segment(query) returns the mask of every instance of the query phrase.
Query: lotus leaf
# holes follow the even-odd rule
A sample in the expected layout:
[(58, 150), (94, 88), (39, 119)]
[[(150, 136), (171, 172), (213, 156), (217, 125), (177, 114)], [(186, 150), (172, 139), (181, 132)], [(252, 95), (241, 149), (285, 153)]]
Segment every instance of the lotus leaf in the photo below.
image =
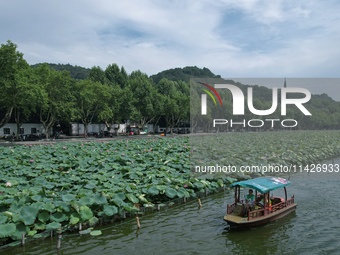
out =
[(55, 206), (60, 208), (66, 212), (69, 212), (70, 211), (70, 207), (69, 203), (68, 203), (61, 201), (56, 201), (55, 204)]
[(46, 224), (45, 224), (41, 222), (36, 222), (34, 228), (36, 230), (45, 230)]
[(124, 192), (119, 192), (115, 194), (117, 195), (116, 196), (123, 201), (125, 200), (126, 196)]
[(62, 200), (65, 202), (69, 202), (73, 200), (75, 200), (75, 195), (69, 194), (64, 194), (66, 195), (62, 195)]
[(71, 215), (70, 222), (68, 222), (72, 225), (78, 224), (77, 223), (81, 220), (77, 217), (72, 217)]
[(50, 220), (53, 221), (58, 222), (62, 222), (66, 220), (67, 220), (68, 217), (63, 213), (61, 212), (57, 212), (55, 213), (50, 216)]
[(102, 194), (96, 194), (93, 198), (94, 202), (97, 204), (102, 205), (107, 203), (107, 201), (106, 197)]
[(103, 233), (99, 230), (95, 230), (97, 231), (91, 231), (90, 234), (92, 236), (97, 236), (102, 234)]
[(133, 194), (129, 193), (125, 195), (127, 196), (126, 197), (133, 203), (139, 203), (139, 199), (136, 198)]
[(16, 225), (13, 223), (9, 223), (7, 224), (1, 224), (0, 227), (0, 238), (8, 237), (12, 235), (16, 230)]
[(8, 244), (8, 246), (13, 247), (17, 246), (21, 244), (21, 241), (14, 241), (16, 242), (12, 242)]
[(174, 189), (169, 187), (165, 190), (165, 194), (170, 198), (173, 198), (177, 195), (177, 191)]
[(44, 222), (42, 223), (46, 223), (50, 218), (50, 214), (46, 211), (42, 211), (44, 212), (39, 213), (38, 217), (39, 221)]
[(57, 222), (53, 222), (46, 225), (46, 230), (56, 230), (61, 228), (61, 224)]
[(116, 206), (106, 205), (104, 207), (103, 213), (104, 212), (106, 216), (111, 216), (118, 213), (118, 210)]
[(96, 185), (94, 184), (89, 183), (85, 185), (85, 188), (92, 190), (92, 189), (96, 188)]
[(80, 231), (79, 230), (79, 234), (87, 234), (91, 233), (92, 229), (88, 229)]
[(115, 197), (110, 200), (116, 204), (116, 205), (120, 207), (123, 203), (123, 199), (122, 201), (118, 196)]
[(16, 230), (12, 235), (11, 233), (11, 238), (14, 240), (18, 240), (22, 238), (22, 233), (28, 233), (29, 229), (30, 231), (29, 227), (25, 226), (22, 222), (16, 224)]
[(27, 235), (28, 236), (33, 236), (38, 232), (35, 230), (31, 230), (33, 231), (29, 231)]
[(90, 220), (89, 218), (89, 225), (92, 226), (96, 225), (99, 221), (98, 218), (94, 217), (93, 216)]
[(80, 206), (84, 206), (82, 205), (90, 206), (94, 203), (94, 199), (93, 199), (89, 197), (83, 197), (76, 203)]
[(148, 189), (147, 193), (151, 195), (158, 195), (159, 194), (159, 190), (154, 186), (152, 186)]
[(55, 208), (55, 206), (56, 205), (52, 204), (52, 202), (48, 202), (41, 206), (41, 209), (44, 210), (51, 212), (53, 212)]
[(1, 224), (5, 223), (8, 219), (8, 216), (4, 214), (0, 214), (0, 224)]
[(79, 213), (83, 221), (84, 219), (84, 221), (88, 220), (93, 217), (93, 213), (91, 209), (88, 207), (84, 205), (80, 207), (80, 213)]
[(75, 211), (79, 213), (80, 208), (78, 204), (74, 201), (71, 201), (70, 204), (75, 210)]
[(141, 195), (137, 195), (137, 198), (141, 201), (139, 202), (148, 203), (150, 202), (145, 198), (145, 194), (139, 194)]
[(39, 209), (33, 206), (23, 206), (20, 212), (20, 218), (22, 219), (25, 224), (25, 225), (29, 225), (33, 224), (37, 216)]

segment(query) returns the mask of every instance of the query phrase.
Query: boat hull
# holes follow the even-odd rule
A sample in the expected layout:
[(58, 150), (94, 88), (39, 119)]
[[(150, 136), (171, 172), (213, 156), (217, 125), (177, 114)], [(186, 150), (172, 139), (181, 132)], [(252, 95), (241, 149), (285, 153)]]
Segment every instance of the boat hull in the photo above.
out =
[(248, 221), (247, 218), (235, 217), (228, 215), (224, 216), (224, 220), (233, 228), (245, 228), (261, 226), (266, 224), (280, 219), (286, 216), (292, 212), (295, 211), (297, 204), (295, 203), (278, 211), (274, 213), (264, 216), (258, 218), (252, 219)]

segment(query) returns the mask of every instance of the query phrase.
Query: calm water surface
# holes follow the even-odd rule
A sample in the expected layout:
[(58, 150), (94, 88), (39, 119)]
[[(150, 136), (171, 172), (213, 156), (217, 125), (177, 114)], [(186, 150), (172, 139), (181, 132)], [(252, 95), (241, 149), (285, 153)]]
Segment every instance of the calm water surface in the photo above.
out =
[[(233, 201), (233, 192), (229, 191), (201, 199), (203, 208), (199, 208), (197, 200), (147, 216), (140, 217), (141, 229), (137, 231), (135, 220), (104, 230), (101, 236), (93, 237), (88, 235), (82, 236), (77, 235), (65, 236), (62, 241), (61, 251), (56, 250), (56, 238), (48, 238), (42, 241), (26, 244), (26, 246), (4, 250), (0, 250), (1, 254), (11, 255), (16, 254), (87, 254), (91, 255), (104, 254), (158, 254), (162, 253), (169, 254), (340, 254), (340, 194), (339, 187), (340, 173), (298, 173), (290, 176), (292, 185), (287, 188), (289, 197), (294, 194), (298, 205), (296, 212), (276, 222), (260, 227), (240, 231), (230, 230), (223, 220), (227, 205)], [(333, 162), (340, 164), (340, 157)], [(273, 195), (284, 195), (279, 192)]]

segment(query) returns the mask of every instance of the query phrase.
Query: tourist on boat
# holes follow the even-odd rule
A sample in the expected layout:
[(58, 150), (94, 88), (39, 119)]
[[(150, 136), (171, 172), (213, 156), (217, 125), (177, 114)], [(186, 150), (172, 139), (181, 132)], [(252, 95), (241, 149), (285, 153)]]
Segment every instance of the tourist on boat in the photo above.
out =
[[(264, 198), (262, 195), (262, 198), (258, 204), (260, 207), (264, 208)], [(269, 211), (271, 211), (272, 201), (271, 197), (269, 200)]]
[(255, 201), (255, 195), (253, 194), (253, 190), (251, 189), (249, 189), (249, 192), (246, 196), (246, 202), (251, 204), (253, 205)]
[(248, 212), (249, 209), (252, 210), (254, 209), (255, 203), (255, 195), (253, 194), (253, 190), (251, 189), (249, 189), (249, 193), (245, 196), (245, 208)]

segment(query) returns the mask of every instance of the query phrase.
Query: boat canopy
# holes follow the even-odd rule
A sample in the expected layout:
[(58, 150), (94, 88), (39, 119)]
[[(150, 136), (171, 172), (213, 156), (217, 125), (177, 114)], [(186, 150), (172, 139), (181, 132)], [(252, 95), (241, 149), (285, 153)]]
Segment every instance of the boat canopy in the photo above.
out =
[(287, 186), (291, 184), (291, 182), (283, 178), (277, 177), (271, 177), (267, 176), (269, 177), (261, 177), (244, 181), (237, 182), (232, 184), (231, 187), (239, 185), (240, 186), (251, 188), (256, 190), (260, 192), (260, 193), (264, 193), (281, 188)]

